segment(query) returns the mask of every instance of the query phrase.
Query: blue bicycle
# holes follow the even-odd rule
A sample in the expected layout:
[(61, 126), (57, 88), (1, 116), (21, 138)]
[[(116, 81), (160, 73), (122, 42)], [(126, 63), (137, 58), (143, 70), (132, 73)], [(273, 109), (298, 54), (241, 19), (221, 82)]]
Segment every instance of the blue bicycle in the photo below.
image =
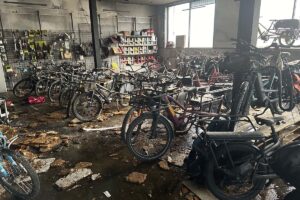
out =
[[(0, 184), (13, 196), (22, 199), (32, 199), (37, 196), (40, 190), (40, 184), (38, 176), (35, 171), (26, 159), (17, 152), (10, 149), (11, 145), (21, 136), (17, 135), (8, 140), (6, 136), (0, 131)], [(0, 110), (2, 110), (0, 116), (0, 123), (8, 123), (8, 113), (6, 107), (6, 102), (0, 97)], [(7, 111), (6, 115), (2, 114), (3, 109), (5, 113)]]

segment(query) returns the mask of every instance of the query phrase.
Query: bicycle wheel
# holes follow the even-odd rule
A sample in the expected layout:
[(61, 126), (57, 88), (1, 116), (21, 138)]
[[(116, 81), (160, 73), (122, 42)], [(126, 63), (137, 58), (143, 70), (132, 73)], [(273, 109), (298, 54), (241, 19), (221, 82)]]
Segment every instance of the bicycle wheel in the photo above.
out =
[(131, 124), (134, 119), (135, 119), (143, 113), (143, 109), (135, 108), (137, 107), (134, 107), (130, 108), (128, 112), (126, 114), (123, 120), (121, 130), (121, 139), (125, 144), (126, 142), (126, 136), (129, 125)]
[(63, 85), (61, 81), (56, 81), (52, 83), (49, 88), (48, 93), (48, 98), (49, 98), (51, 102), (57, 102), (59, 101), (60, 93), (61, 93), (63, 89)]
[(100, 98), (92, 92), (86, 92), (77, 96), (74, 101), (72, 108), (73, 108), (73, 112), (76, 118), (77, 118), (80, 120), (85, 122), (95, 120), (101, 112), (103, 107), (103, 104)]
[(35, 88), (35, 92), (37, 96), (46, 96), (47, 92), (48, 94), (49, 82), (51, 82), (47, 79), (44, 79), (40, 80), (36, 83)]
[(0, 181), (2, 186), (7, 190), (14, 196), (23, 199), (31, 199), (37, 196), (40, 190), (40, 184), (38, 176), (35, 171), (31, 166), (26, 160), (26, 159), (19, 154), (13, 151), (6, 149), (2, 149), (1, 154), (2, 163), (3, 170), (1, 170), (1, 176)]
[(130, 125), (127, 132), (126, 137), (126, 142), (130, 152), (138, 159), (144, 161), (150, 161), (158, 159), (164, 155), (169, 148), (171, 144), (173, 137), (173, 129), (171, 123), (168, 119), (161, 115), (158, 116), (158, 119), (156, 129), (152, 131), (152, 127), (153, 117), (152, 113), (144, 113), (133, 121)]
[(253, 177), (258, 171), (264, 173), (267, 167), (262, 167), (256, 159), (259, 154), (259, 150), (254, 147), (250, 145), (244, 144), (231, 144), (227, 145), (228, 149), (224, 146), (219, 148), (215, 154), (217, 163), (212, 159), (208, 160), (208, 163), (206, 167), (206, 181), (208, 188), (218, 199), (225, 200), (247, 200), (254, 199), (265, 186), (266, 180), (264, 179), (254, 179)]
[(134, 87), (135, 86), (129, 83), (125, 83), (121, 85), (120, 89), (120, 93), (119, 102), (121, 106), (125, 107), (129, 106), (130, 97), (129, 92), (133, 91)]
[(281, 97), (279, 103), (279, 107), (284, 111), (291, 111), (294, 109), (295, 105), (295, 95), (293, 78), (290, 70), (288, 69), (287, 69), (282, 72), (282, 88)]
[(68, 87), (66, 88), (64, 88), (60, 94), (59, 99), (59, 103), (61, 107), (66, 108), (67, 108), (68, 104), (72, 97), (72, 89)]
[(282, 32), (279, 37), (279, 42), (281, 46), (285, 47), (289, 47), (293, 46), (293, 43), (294, 45), (296, 39), (295, 36), (294, 32), (290, 30), (289, 30)]
[(26, 78), (21, 80), (14, 86), (13, 91), (14, 96), (18, 98), (25, 98), (29, 97), (32, 92), (34, 91), (35, 87), (35, 85), (32, 79), (30, 78)]

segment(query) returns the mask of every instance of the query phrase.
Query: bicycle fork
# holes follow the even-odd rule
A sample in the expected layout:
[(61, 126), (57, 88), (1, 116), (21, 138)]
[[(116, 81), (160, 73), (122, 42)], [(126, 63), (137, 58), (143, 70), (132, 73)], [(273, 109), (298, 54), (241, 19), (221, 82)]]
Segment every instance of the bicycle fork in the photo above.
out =
[(158, 121), (160, 113), (157, 111), (152, 111), (152, 119), (153, 119), (151, 127), (151, 134), (150, 139), (153, 139), (157, 137), (157, 133), (156, 129), (158, 124)]
[[(2, 177), (8, 177), (9, 175), (9, 174), (5, 168), (4, 169), (4, 164), (2, 156), (0, 156), (0, 172)], [(9, 162), (14, 161), (11, 163), (15, 163), (16, 164), (14, 160), (9, 156), (10, 157)]]

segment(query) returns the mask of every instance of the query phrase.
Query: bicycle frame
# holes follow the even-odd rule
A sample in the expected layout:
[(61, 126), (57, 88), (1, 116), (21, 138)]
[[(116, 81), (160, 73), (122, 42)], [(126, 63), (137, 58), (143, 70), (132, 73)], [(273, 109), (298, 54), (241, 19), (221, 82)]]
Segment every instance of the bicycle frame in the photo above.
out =
[(268, 41), (271, 38), (273, 38), (275, 42), (277, 40), (280, 34), (281, 33), (279, 33), (274, 29), (274, 25), (277, 21), (276, 20), (272, 20), (272, 21), (269, 27), (268, 28), (262, 24), (260, 22), (258, 28), (258, 32), (259, 34), (258, 39), (260, 39), (264, 41)]

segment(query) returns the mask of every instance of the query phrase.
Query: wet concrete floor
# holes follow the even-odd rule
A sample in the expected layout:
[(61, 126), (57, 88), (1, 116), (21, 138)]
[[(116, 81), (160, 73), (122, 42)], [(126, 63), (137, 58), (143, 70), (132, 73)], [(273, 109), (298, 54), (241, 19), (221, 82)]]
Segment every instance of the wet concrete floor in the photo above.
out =
[[(120, 141), (120, 136), (117, 131), (95, 132), (85, 132), (80, 129), (85, 125), (80, 125), (73, 127), (68, 127), (68, 124), (71, 119), (64, 119), (63, 110), (55, 106), (44, 105), (22, 106), (15, 106), (15, 110), (11, 113), (11, 116), (15, 115), (19, 116), (14, 121), (13, 125), (26, 127), (35, 122), (39, 122), (32, 128), (28, 129), (33, 132), (41, 130), (54, 130), (60, 133), (78, 137), (77, 142), (73, 143), (69, 146), (60, 148), (54, 152), (42, 154), (41, 157), (49, 158), (51, 157), (64, 159), (69, 162), (70, 166), (80, 162), (89, 162), (93, 163), (92, 169), (93, 173), (101, 173), (101, 178), (95, 181), (88, 180), (84, 180), (78, 183), (79, 187), (69, 191), (60, 191), (55, 188), (53, 183), (62, 177), (58, 175), (60, 169), (51, 169), (46, 173), (39, 175), (41, 183), (41, 191), (37, 199), (44, 200), (86, 200), (109, 199), (102, 193), (108, 191), (111, 195), (111, 199), (137, 200), (146, 199), (171, 200), (186, 199), (180, 195), (182, 182), (185, 178), (184, 172), (180, 167), (171, 166), (170, 170), (166, 171), (159, 168), (157, 162), (147, 163), (141, 163), (134, 159), (128, 151), (126, 146)], [(280, 199), (291, 189), (280, 180), (261, 194), (261, 199), (271, 200)], [(133, 171), (141, 172), (147, 174), (147, 180), (142, 184), (134, 184), (126, 182), (125, 177)], [(98, 127), (104, 126), (106, 127), (115, 126), (122, 123), (123, 115), (117, 115), (104, 122), (97, 122)], [(43, 118), (54, 112), (61, 113), (62, 116), (52, 120), (43, 120)], [(5, 200), (10, 198), (9, 196)]]

